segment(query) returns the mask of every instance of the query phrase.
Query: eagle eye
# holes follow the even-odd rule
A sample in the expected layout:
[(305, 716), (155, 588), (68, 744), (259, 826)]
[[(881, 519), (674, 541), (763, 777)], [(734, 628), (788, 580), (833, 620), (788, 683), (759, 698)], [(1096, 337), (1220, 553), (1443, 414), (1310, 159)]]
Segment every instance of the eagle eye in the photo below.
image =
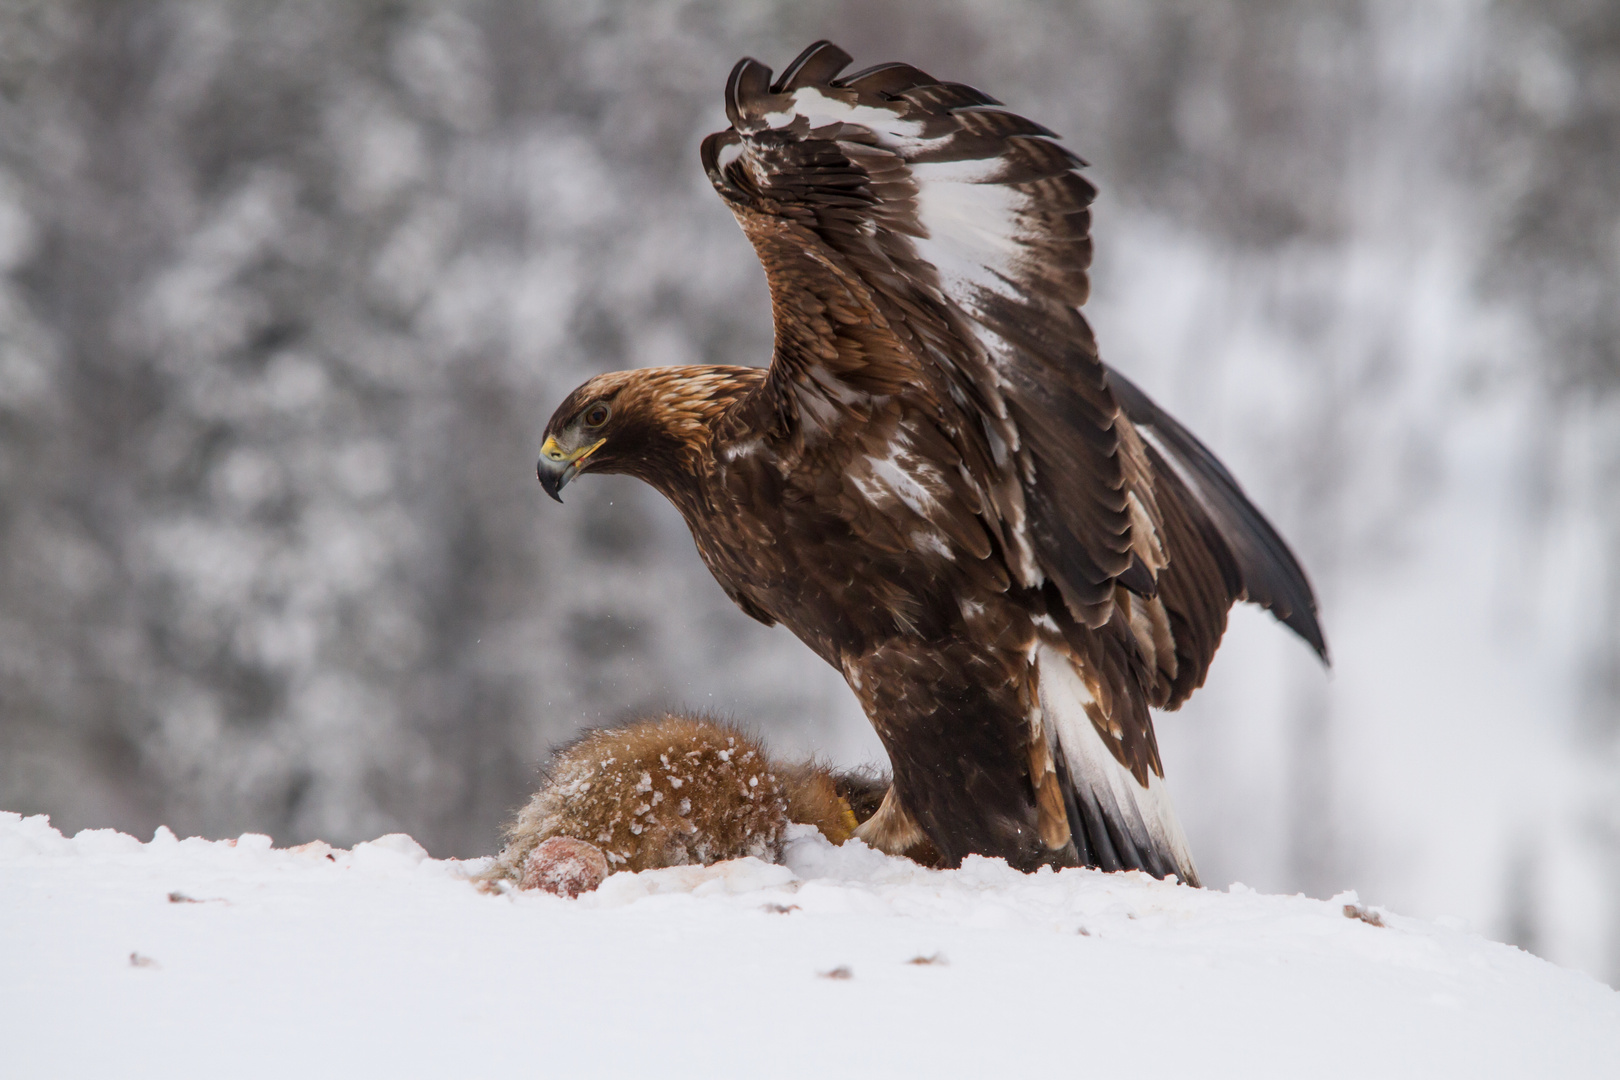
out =
[(604, 402), (594, 403), (584, 414), (583, 421), (586, 427), (593, 428), (598, 428), (607, 422), (611, 414), (611, 408)]

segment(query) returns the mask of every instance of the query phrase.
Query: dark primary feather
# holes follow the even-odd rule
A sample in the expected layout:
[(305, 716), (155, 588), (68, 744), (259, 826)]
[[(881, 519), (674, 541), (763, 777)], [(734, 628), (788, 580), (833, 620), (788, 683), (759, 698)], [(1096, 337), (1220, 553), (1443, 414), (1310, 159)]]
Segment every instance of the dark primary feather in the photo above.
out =
[(1238, 595), (1265, 608), (1307, 642), (1325, 662), (1330, 656), (1318, 619), (1315, 595), (1297, 558), (1271, 524), (1249, 500), (1236, 480), (1207, 447), (1117, 370), (1108, 369), (1115, 397), (1133, 423), (1157, 437), (1161, 450), (1193, 489), (1195, 496), (1216, 525), (1221, 538), (1237, 563), (1242, 590)]

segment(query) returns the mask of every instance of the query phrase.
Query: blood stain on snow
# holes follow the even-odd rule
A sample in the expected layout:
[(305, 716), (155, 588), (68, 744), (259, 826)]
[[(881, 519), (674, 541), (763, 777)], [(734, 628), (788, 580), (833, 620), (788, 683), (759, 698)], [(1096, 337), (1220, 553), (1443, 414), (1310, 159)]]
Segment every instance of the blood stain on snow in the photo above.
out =
[(1380, 913), (1364, 905), (1356, 903), (1348, 903), (1343, 906), (1343, 913), (1346, 918), (1357, 919), (1375, 927), (1384, 927), (1385, 923)]

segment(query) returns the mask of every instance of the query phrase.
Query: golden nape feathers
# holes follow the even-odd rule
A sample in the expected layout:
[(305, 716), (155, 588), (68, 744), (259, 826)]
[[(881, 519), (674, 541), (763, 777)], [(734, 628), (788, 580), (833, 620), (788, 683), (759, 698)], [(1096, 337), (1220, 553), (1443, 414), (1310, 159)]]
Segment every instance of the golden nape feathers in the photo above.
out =
[(609, 872), (707, 864), (747, 856), (779, 862), (788, 823), (812, 824), (834, 843), (842, 844), (879, 803), (887, 783), (856, 774), (839, 774), (814, 762), (791, 764), (774, 761), (758, 740), (732, 727), (701, 716), (670, 713), (620, 728), (594, 731), (555, 754), (537, 791), (506, 830), (506, 845), (484, 877), (557, 892), (558, 859), (573, 863), (582, 857), (578, 845), (548, 844), (562, 837), (599, 848)]

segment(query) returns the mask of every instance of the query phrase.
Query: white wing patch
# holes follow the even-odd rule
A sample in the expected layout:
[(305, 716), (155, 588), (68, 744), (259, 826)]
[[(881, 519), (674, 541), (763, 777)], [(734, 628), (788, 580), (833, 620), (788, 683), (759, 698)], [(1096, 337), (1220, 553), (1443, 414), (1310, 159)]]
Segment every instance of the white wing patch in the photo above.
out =
[[(880, 147), (905, 161), (916, 189), (917, 219), (927, 236), (914, 239), (918, 255), (936, 268), (944, 290), (957, 302), (968, 306), (975, 288), (987, 289), (1017, 299), (1018, 264), (1027, 249), (1021, 235), (1021, 215), (1029, 209), (1030, 198), (1018, 189), (997, 183), (1005, 165), (998, 156), (940, 161), (913, 161), (925, 152), (942, 147), (956, 134), (954, 130), (940, 137), (923, 138), (924, 124), (904, 119), (888, 108), (847, 103), (827, 96), (817, 87), (801, 87), (792, 94), (792, 108), (759, 117), (768, 128), (783, 129), (804, 121), (813, 132), (843, 123), (867, 131)], [(757, 179), (770, 168), (753, 154), (751, 143), (746, 146), (747, 166)], [(873, 152), (867, 145), (839, 140), (846, 152), (856, 159)]]
[[(1027, 208), (1028, 198), (1015, 189), (995, 184), (925, 179), (927, 166), (914, 166), (911, 170), (919, 188), (916, 200), (918, 219), (928, 236), (913, 241), (917, 254), (935, 267), (945, 292), (959, 304), (972, 311), (975, 290), (982, 289), (1018, 300), (1022, 295), (1014, 285), (1025, 248), (1020, 239), (1019, 216)], [(963, 163), (950, 163), (954, 169)]]
[(931, 487), (936, 489), (942, 486), (943, 476), (933, 465), (900, 448), (898, 441), (891, 443), (889, 456), (881, 458), (869, 456), (865, 459), (872, 476), (907, 507), (920, 516), (928, 517), (939, 508), (939, 502)]
[(944, 538), (936, 532), (918, 530), (909, 535), (914, 549), (920, 552), (932, 552), (954, 562), (955, 556)]
[(722, 170), (745, 155), (746, 149), (745, 144), (737, 143), (722, 147), (717, 157), (717, 165)]
[(865, 454), (851, 471), (849, 478), (870, 503), (881, 508), (891, 507), (897, 502), (927, 520), (940, 509), (941, 500), (949, 491), (944, 473), (932, 462), (916, 454), (907, 435), (902, 429), (891, 437), (882, 455)]
[(762, 117), (768, 126), (775, 128), (786, 127), (803, 115), (813, 130), (835, 123), (845, 123), (870, 129), (888, 145), (899, 147), (915, 145), (923, 130), (922, 122), (901, 120), (893, 111), (881, 107), (856, 105), (825, 96), (817, 86), (800, 87), (792, 96), (793, 108)]
[[(873, 508), (892, 513), (899, 506), (903, 506), (926, 524), (935, 520), (950, 492), (944, 473), (932, 462), (915, 454), (910, 439), (902, 428), (891, 437), (882, 455), (868, 454), (853, 463), (847, 478)], [(933, 553), (953, 561), (956, 556), (948, 537), (935, 527), (912, 529), (907, 535), (914, 551)]]

